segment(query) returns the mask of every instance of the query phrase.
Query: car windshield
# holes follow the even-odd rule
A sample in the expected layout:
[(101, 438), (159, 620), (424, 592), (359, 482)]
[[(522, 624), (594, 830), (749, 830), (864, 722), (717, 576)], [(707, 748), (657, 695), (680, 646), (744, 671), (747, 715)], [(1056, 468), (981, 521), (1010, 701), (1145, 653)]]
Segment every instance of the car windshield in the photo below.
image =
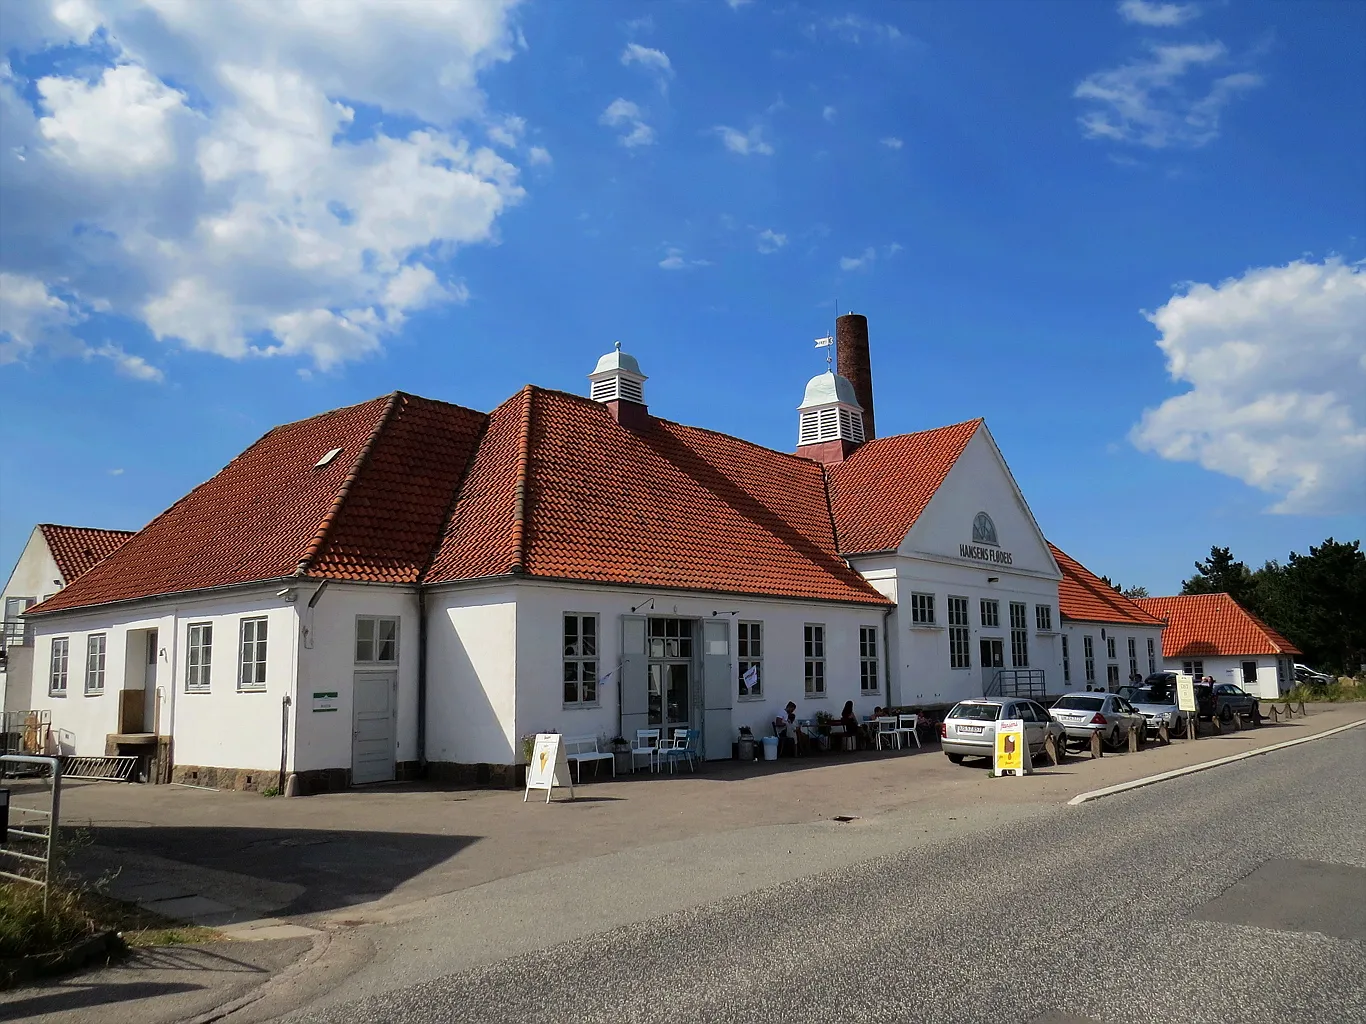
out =
[(1098, 711), (1103, 707), (1104, 697), (1098, 697), (1079, 695), (1077, 696), (1066, 696), (1060, 699), (1053, 705), (1054, 709), (1065, 710)]
[(1174, 686), (1163, 684), (1155, 684), (1137, 688), (1128, 698), (1135, 703), (1152, 704), (1177, 704)]
[(975, 704), (963, 703), (957, 705), (950, 713), (948, 717), (954, 719), (964, 719), (974, 721), (995, 721), (999, 718), (1000, 706), (995, 704)]

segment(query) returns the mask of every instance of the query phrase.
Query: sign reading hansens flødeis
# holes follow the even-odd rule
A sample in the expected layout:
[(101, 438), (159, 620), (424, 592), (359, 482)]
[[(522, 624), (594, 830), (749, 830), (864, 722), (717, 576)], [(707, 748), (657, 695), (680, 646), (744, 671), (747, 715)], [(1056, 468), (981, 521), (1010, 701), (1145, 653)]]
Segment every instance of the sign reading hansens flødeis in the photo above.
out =
[(984, 511), (978, 513), (974, 520), (972, 530), (972, 543), (959, 544), (960, 557), (999, 565), (1010, 566), (1013, 562), (1012, 552), (1001, 550), (997, 537), (995, 526), (989, 515)]

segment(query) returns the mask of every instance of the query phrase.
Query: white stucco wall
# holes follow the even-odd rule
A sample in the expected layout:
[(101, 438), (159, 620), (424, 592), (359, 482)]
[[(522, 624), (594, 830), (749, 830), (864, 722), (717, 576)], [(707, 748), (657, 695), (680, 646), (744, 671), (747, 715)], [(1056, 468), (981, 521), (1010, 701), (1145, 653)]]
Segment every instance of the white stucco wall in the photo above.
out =
[[(431, 761), (465, 764), (515, 764), (516, 738), (517, 605), (511, 586), (467, 586), (428, 594), (428, 691), (427, 758)], [(556, 631), (543, 637), (544, 643), (558, 646), (560, 640)]]
[[(1150, 674), (1147, 643), (1152, 639), (1156, 668), (1162, 669), (1162, 628), (1119, 623), (1089, 622), (1069, 619), (1063, 623), (1063, 632), (1068, 638), (1070, 665), (1070, 681), (1066, 685), (1067, 691), (1085, 691), (1088, 683), (1085, 673), (1084, 638), (1089, 635), (1093, 640), (1095, 655), (1095, 679), (1091, 684), (1093, 689), (1106, 689), (1108, 664), (1116, 664), (1119, 669), (1119, 685), (1129, 684), (1130, 668), (1127, 643), (1130, 636), (1135, 639), (1138, 672), (1145, 677)], [(1107, 639), (1115, 637), (1116, 657), (1112, 662), (1108, 656)]]
[[(3, 598), (24, 597), (40, 600), (57, 592), (65, 582), (40, 529), (35, 527), (4, 587)], [(8, 661), (6, 669), (0, 672), (0, 708), (9, 711), (29, 710), (32, 691), (33, 665), (33, 650), (31, 646), (21, 644), (8, 647)], [(0, 615), (4, 612), (5, 601), (0, 599)]]
[[(1207, 657), (1199, 659), (1181, 657), (1163, 659), (1163, 667), (1170, 671), (1185, 671), (1185, 663), (1197, 660), (1203, 661), (1202, 674), (1209, 676), (1219, 683), (1232, 683), (1257, 696), (1267, 699), (1273, 699), (1294, 687), (1293, 668), (1293, 657), (1286, 655), (1263, 654), (1232, 657)], [(1257, 667), (1255, 684), (1246, 681), (1243, 672), (1243, 662), (1255, 662)], [(1277, 657), (1282, 658), (1284, 669), (1283, 682), (1278, 680)]]

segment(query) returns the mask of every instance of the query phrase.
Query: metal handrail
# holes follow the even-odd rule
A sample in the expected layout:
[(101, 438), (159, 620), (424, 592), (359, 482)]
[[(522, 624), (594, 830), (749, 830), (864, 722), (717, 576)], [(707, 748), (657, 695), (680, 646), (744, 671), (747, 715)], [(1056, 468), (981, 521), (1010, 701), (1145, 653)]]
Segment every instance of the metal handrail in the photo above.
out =
[[(1041, 697), (1046, 694), (1046, 679), (1045, 670), (1038, 668), (1010, 669), (998, 669), (984, 691), (984, 696)], [(1011, 683), (1011, 692), (1006, 692), (1006, 682)]]
[(48, 810), (24, 807), (17, 808), (25, 813), (45, 816), (49, 819), (46, 834), (36, 833), (21, 829), (9, 829), (11, 834), (38, 841), (46, 840), (45, 856), (40, 857), (10, 849), (6, 846), (0, 848), (0, 856), (11, 857), (21, 862), (41, 863), (43, 867), (41, 879), (0, 870), (0, 877), (36, 885), (44, 890), (44, 913), (47, 914), (60, 815), (60, 795), (62, 775), (61, 760), (56, 757), (15, 754), (2, 754), (0, 758), (0, 767), (9, 764), (30, 764), (46, 766), (50, 771), (51, 802)]

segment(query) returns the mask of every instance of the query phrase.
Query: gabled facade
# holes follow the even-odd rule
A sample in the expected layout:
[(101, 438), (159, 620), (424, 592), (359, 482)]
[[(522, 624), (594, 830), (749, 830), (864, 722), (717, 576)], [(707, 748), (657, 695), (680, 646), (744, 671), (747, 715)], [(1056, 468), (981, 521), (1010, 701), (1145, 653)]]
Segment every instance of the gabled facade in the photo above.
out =
[(1229, 594), (1222, 593), (1139, 599), (1138, 604), (1148, 612), (1169, 622), (1163, 642), (1163, 664), (1166, 669), (1210, 678), (1217, 684), (1233, 684), (1259, 697), (1274, 699), (1295, 686), (1294, 659), (1301, 654), (1287, 639), (1237, 603)]
[[(795, 455), (650, 415), (641, 366), (619, 348), (597, 362), (586, 397), (528, 386), (487, 414), (401, 392), (274, 429), (74, 584), (31, 611), (40, 679), (33, 701), (51, 712), (62, 752), (91, 753), (160, 745), (176, 780), (250, 788), (273, 784), (282, 761), (302, 791), (428, 773), (481, 780), (506, 775), (520, 758), (521, 737), (551, 728), (570, 735), (633, 736), (636, 728), (700, 728), (707, 758), (728, 757), (739, 726), (761, 735), (790, 698), (803, 716), (894, 705), (934, 705), (985, 692), (1060, 692), (1058, 566), (983, 421), (874, 440), (864, 321), (861, 395), (838, 373), (816, 377), (806, 395), (835, 410), (834, 438), (799, 438)], [(841, 316), (838, 335), (857, 338), (859, 324)]]

